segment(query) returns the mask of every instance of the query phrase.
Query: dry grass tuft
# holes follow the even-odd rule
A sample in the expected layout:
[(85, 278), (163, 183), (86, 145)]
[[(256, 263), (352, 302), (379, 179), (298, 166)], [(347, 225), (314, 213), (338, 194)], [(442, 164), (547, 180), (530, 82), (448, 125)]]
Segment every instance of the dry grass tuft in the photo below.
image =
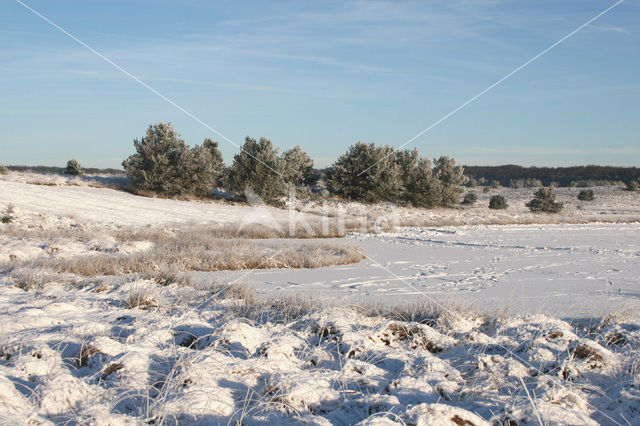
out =
[(88, 365), (90, 357), (96, 354), (102, 353), (96, 348), (90, 345), (83, 344), (78, 358), (78, 366), (83, 367)]
[(326, 308), (328, 305), (321, 300), (309, 296), (295, 295), (282, 295), (275, 297), (261, 297), (255, 294), (254, 290), (241, 286), (226, 296), (241, 302), (230, 306), (230, 311), (234, 316), (247, 319), (259, 323), (289, 323), (300, 319), (312, 313)]
[(118, 231), (115, 236), (118, 241), (150, 241), (161, 244), (171, 240), (186, 240), (197, 241), (201, 244), (209, 243), (217, 239), (279, 239), (286, 238), (297, 239), (320, 238), (340, 238), (346, 235), (345, 229), (336, 221), (323, 224), (319, 217), (319, 220), (311, 223), (299, 224), (295, 226), (288, 226), (286, 222), (269, 226), (257, 223), (249, 224), (228, 224), (222, 225), (190, 224), (177, 226), (172, 230), (157, 227), (137, 228), (125, 228)]
[(141, 278), (147, 280), (151, 280), (159, 285), (164, 286), (168, 286), (174, 284), (181, 286), (192, 286), (193, 282), (191, 278), (188, 274), (179, 272), (173, 271), (167, 268), (164, 268), (156, 272), (149, 272), (142, 274)]
[(46, 273), (40, 269), (26, 268), (22, 268), (14, 269), (12, 268), (9, 273), (9, 279), (15, 287), (19, 288), (25, 291), (29, 291), (34, 290), (38, 291), (43, 289), (50, 280), (51, 277)]
[(148, 309), (159, 306), (158, 294), (154, 286), (148, 282), (144, 282), (132, 287), (129, 291), (123, 304), (125, 308), (130, 309), (138, 308), (139, 309)]
[(470, 311), (465, 308), (458, 302), (447, 302), (441, 303), (434, 300), (420, 299), (419, 300), (398, 305), (392, 305), (383, 303), (363, 304), (355, 307), (361, 314), (371, 317), (380, 317), (395, 321), (410, 322), (415, 322), (428, 325), (434, 325), (443, 317), (460, 314), (466, 316)]
[(578, 345), (575, 349), (573, 353), (573, 357), (581, 359), (587, 359), (595, 361), (602, 361), (603, 359), (602, 355), (600, 354), (594, 349), (586, 345)]
[(104, 381), (107, 377), (116, 372), (124, 368), (124, 365), (121, 363), (111, 363), (104, 369), (100, 378), (99, 381)]

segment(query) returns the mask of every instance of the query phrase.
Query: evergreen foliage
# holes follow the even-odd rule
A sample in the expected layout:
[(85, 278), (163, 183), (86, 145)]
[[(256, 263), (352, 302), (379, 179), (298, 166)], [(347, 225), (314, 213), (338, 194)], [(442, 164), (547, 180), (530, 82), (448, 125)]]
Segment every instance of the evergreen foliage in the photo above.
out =
[(14, 208), (12, 204), (9, 204), (6, 208), (4, 212), (0, 217), (0, 223), (6, 224), (11, 223), (15, 220), (14, 212)]
[(501, 195), (495, 195), (490, 198), (489, 207), (491, 209), (507, 209), (508, 205), (507, 201), (505, 197)]
[(461, 186), (468, 180), (464, 174), (464, 168), (461, 166), (456, 166), (455, 160), (446, 156), (442, 156), (434, 161), (433, 175), (440, 183), (440, 193), (441, 191), (440, 204), (443, 206), (451, 206), (459, 203), (460, 196), (463, 191)]
[(466, 179), (463, 168), (455, 165), (455, 160), (444, 156), (434, 160), (433, 168), (429, 159), (419, 157), (417, 149), (393, 152), (393, 148), (389, 146), (378, 146), (373, 143), (367, 144), (359, 142), (342, 155), (334, 165), (328, 180), (329, 190), (348, 199), (370, 202), (388, 201), (409, 203), (415, 207), (431, 208), (438, 206), (451, 206), (458, 203)]
[(586, 190), (581, 190), (577, 196), (578, 200), (585, 201), (591, 201), (595, 199), (594, 191), (590, 189)]
[(471, 191), (467, 193), (466, 193), (463, 199), (462, 204), (465, 205), (473, 205), (477, 202), (478, 198), (477, 194), (475, 192)]
[(240, 153), (236, 154), (232, 165), (229, 170), (226, 182), (229, 191), (240, 197), (244, 197), (248, 189), (261, 198), (265, 203), (280, 204), (281, 198), (287, 195), (288, 186), (285, 179), (283, 161), (278, 155), (278, 151), (270, 140), (262, 137), (258, 141), (246, 136), (245, 142)]
[(374, 143), (367, 144), (359, 142), (350, 147), (346, 153), (340, 156), (334, 165), (327, 183), (330, 191), (349, 199), (367, 202), (392, 201), (397, 199), (402, 190), (402, 182), (400, 174), (400, 168), (395, 160), (392, 146), (378, 146)]
[(75, 159), (72, 159), (68, 161), (66, 165), (65, 174), (74, 175), (74, 176), (81, 175), (83, 174), (83, 170), (79, 162)]
[(526, 179), (536, 179), (541, 181), (543, 185), (548, 186), (552, 182), (558, 182), (559, 186), (571, 186), (573, 181), (579, 186), (584, 186), (580, 183), (588, 182), (588, 186), (616, 184), (618, 182), (628, 182), (633, 180), (640, 181), (640, 168), (634, 167), (619, 167), (590, 165), (584, 166), (562, 167), (553, 168), (549, 167), (525, 167), (514, 165), (503, 165), (499, 166), (465, 166), (465, 173), (470, 177), (477, 179), (480, 184), (483, 179), (487, 182), (498, 179), (503, 186), (507, 186), (512, 180), (517, 182), (519, 179), (523, 179), (526, 187)]
[(408, 175), (408, 179), (405, 183), (406, 198), (414, 207), (431, 208), (442, 205), (441, 198), (441, 183), (433, 175), (433, 171), (431, 167), (431, 162), (425, 158), (420, 158), (417, 163), (412, 174)]
[(511, 179), (509, 186), (516, 189), (527, 188), (535, 188), (543, 186), (542, 182), (538, 179), (534, 178), (522, 178), (518, 179)]
[(134, 140), (135, 153), (122, 162), (126, 174), (136, 188), (171, 195), (192, 194), (208, 196), (224, 168), (221, 155), (217, 148), (217, 143), (206, 138), (202, 146), (196, 146), (192, 149), (181, 139), (170, 123), (160, 123), (149, 125), (144, 138)]
[(313, 181), (312, 171), (313, 165), (313, 161), (305, 151), (298, 145), (282, 154), (283, 168), (283, 172), (286, 182), (296, 185), (309, 184)]
[(539, 212), (556, 213), (560, 212), (563, 208), (563, 203), (557, 202), (555, 200), (555, 194), (552, 188), (541, 188), (534, 194), (534, 198), (525, 205), (533, 212)]

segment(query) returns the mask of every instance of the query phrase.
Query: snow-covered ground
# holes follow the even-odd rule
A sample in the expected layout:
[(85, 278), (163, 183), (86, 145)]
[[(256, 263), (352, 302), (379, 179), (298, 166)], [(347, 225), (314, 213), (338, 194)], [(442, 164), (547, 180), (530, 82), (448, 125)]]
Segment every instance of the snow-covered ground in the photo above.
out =
[(289, 211), (268, 207), (250, 207), (242, 205), (235, 205), (221, 201), (202, 202), (198, 201), (183, 201), (171, 199), (141, 197), (119, 190), (67, 184), (43, 185), (0, 179), (0, 208), (10, 204), (28, 214), (33, 214), (75, 219), (84, 224), (94, 226), (153, 225), (157, 224), (194, 222), (211, 223), (233, 223), (241, 219), (248, 221), (257, 222), (266, 218), (287, 219)]
[[(558, 189), (558, 199), (568, 205), (561, 215), (533, 215), (523, 208), (534, 190), (494, 189), (507, 196), (511, 207), (506, 212), (487, 209), (489, 195), (478, 191), (481, 200), (472, 208), (427, 210), (361, 205), (356, 203), (294, 204), (299, 211), (236, 204), (146, 198), (44, 175), (36, 185), (28, 174), (0, 176), (0, 215), (12, 203), (14, 223), (0, 225), (0, 263), (53, 257), (72, 258), (90, 253), (140, 253), (151, 248), (147, 241), (120, 241), (113, 237), (123, 225), (149, 229), (199, 223), (281, 223), (291, 218), (316, 222), (324, 211), (345, 211), (348, 218), (419, 225), (376, 234), (350, 234), (340, 242), (361, 247), (368, 257), (359, 264), (312, 269), (282, 269), (191, 274), (193, 280), (163, 286), (136, 276), (51, 278), (46, 271), (36, 271), (27, 279), (48, 281), (42, 289), (26, 291), (16, 287), (17, 279), (8, 268), (0, 274), (0, 423), (199, 423), (420, 424), (640, 424), (640, 317), (639, 313), (640, 239), (640, 196), (614, 187), (595, 188), (597, 200), (586, 204), (574, 199), (579, 189)], [(258, 291), (258, 296), (236, 288), (236, 283), (247, 283)]]
[[(277, 317), (280, 308), (244, 309), (245, 301), (212, 297), (205, 287), (161, 286), (140, 280), (121, 284), (93, 282), (75, 291), (52, 285), (41, 292), (26, 292), (3, 283), (0, 299), (0, 422), (7, 424), (85, 423), (106, 425), (155, 423), (166, 424), (357, 424), (483, 425), (488, 424), (637, 424), (640, 419), (639, 365), (640, 323), (636, 318), (610, 317), (600, 321), (573, 323), (542, 315), (510, 317), (451, 312), (429, 318), (429, 309), (417, 312), (422, 322), (402, 321), (383, 316), (366, 315), (356, 308), (333, 307)], [(131, 294), (142, 292), (154, 300), (144, 309), (124, 307)], [(288, 307), (296, 311), (295, 300)]]

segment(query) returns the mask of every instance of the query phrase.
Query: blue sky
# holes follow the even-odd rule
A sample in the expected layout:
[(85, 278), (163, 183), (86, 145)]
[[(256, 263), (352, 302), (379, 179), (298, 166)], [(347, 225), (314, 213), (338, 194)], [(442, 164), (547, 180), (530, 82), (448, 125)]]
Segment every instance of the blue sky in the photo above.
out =
[[(268, 137), (283, 150), (299, 144), (322, 166), (329, 165), (354, 142), (365, 141), (398, 146), (609, 6), (611, 1), (594, 0), (546, 1), (456, 0), (444, 2), (398, 1), (253, 2), (96, 0), (78, 1), (23, 0), (29, 5), (240, 145), (247, 135)], [(589, 164), (640, 166), (640, 1), (626, 1), (409, 145), (428, 158), (446, 154), (467, 165), (516, 164), (546, 166)], [(13, 1), (0, 2), (0, 164), (63, 165), (74, 156), (85, 166), (116, 167), (133, 151), (132, 139), (142, 136), (150, 123), (170, 121), (190, 146), (208, 137), (218, 140), (227, 164), (239, 150)]]

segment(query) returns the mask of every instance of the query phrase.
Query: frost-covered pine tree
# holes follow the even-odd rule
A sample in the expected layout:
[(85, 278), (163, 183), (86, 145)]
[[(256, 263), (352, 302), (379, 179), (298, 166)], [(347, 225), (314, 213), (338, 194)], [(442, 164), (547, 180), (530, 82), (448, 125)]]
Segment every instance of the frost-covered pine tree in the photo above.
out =
[(125, 172), (136, 188), (163, 193), (170, 195), (187, 194), (208, 195), (222, 173), (224, 166), (221, 155), (217, 149), (217, 143), (208, 139), (204, 141), (202, 146), (197, 146), (192, 149), (181, 139), (170, 123), (159, 123), (148, 126), (145, 137), (134, 140), (135, 153), (122, 162)]
[(244, 197), (246, 189), (250, 189), (266, 203), (280, 204), (281, 198), (285, 196), (288, 188), (283, 171), (283, 160), (278, 156), (278, 152), (270, 140), (262, 137), (257, 142), (254, 138), (247, 137), (240, 153), (235, 155), (233, 163), (228, 172), (226, 184), (230, 192), (238, 196)]
[(170, 123), (158, 123), (149, 126), (144, 137), (134, 140), (134, 146), (137, 152), (124, 160), (122, 164), (127, 175), (131, 180), (134, 186), (140, 189), (172, 194), (179, 194), (183, 192), (179, 179), (183, 172), (185, 155), (187, 156), (189, 150), (185, 142), (181, 139)]
[(301, 185), (308, 182), (313, 166), (313, 161), (305, 151), (298, 145), (282, 154), (283, 168), (283, 173), (287, 182), (296, 185)]
[(211, 158), (211, 166), (213, 171), (216, 176), (221, 176), (224, 170), (225, 165), (223, 159), (222, 154), (219, 149), (219, 143), (210, 139), (211, 138), (206, 138), (203, 142), (202, 147), (207, 149), (209, 151)]
[(415, 207), (431, 208), (440, 205), (441, 201), (441, 186), (439, 181), (434, 178), (430, 161), (424, 158), (420, 158), (417, 149), (411, 150), (397, 151), (395, 160), (400, 169), (400, 174), (402, 182), (402, 192), (400, 196), (401, 200), (409, 202)]
[(197, 145), (185, 153), (182, 169), (180, 175), (181, 185), (190, 193), (203, 196), (210, 195), (213, 188), (217, 186), (219, 178), (221, 177), (224, 169), (224, 165), (221, 154), (217, 148), (217, 142), (206, 139), (201, 146)]
[(414, 177), (418, 163), (420, 159), (418, 151), (415, 148), (412, 150), (395, 151), (395, 163), (398, 165), (400, 178), (403, 184), (402, 195), (401, 193), (400, 198), (408, 201), (409, 195), (406, 187), (408, 182), (410, 182)]
[(395, 201), (402, 190), (402, 182), (400, 174), (400, 168), (395, 161), (395, 155), (391, 146), (378, 146), (374, 143), (365, 143), (359, 142), (350, 147), (347, 152), (338, 158), (334, 165), (327, 183), (330, 191), (334, 193), (350, 199), (368, 202), (389, 201)]
[(68, 161), (66, 165), (65, 174), (74, 175), (74, 176), (81, 175), (83, 174), (83, 170), (79, 162), (75, 159), (72, 159)]
[(563, 203), (555, 201), (555, 194), (552, 188), (541, 188), (534, 194), (534, 198), (525, 205), (533, 212), (538, 212), (557, 213), (563, 210)]
[(446, 156), (442, 156), (434, 161), (433, 175), (440, 181), (441, 186), (440, 190), (441, 196), (441, 205), (446, 206), (451, 206), (457, 204), (463, 191), (462, 185), (466, 182), (467, 178), (464, 174), (464, 168), (461, 166), (456, 166), (455, 160)]

